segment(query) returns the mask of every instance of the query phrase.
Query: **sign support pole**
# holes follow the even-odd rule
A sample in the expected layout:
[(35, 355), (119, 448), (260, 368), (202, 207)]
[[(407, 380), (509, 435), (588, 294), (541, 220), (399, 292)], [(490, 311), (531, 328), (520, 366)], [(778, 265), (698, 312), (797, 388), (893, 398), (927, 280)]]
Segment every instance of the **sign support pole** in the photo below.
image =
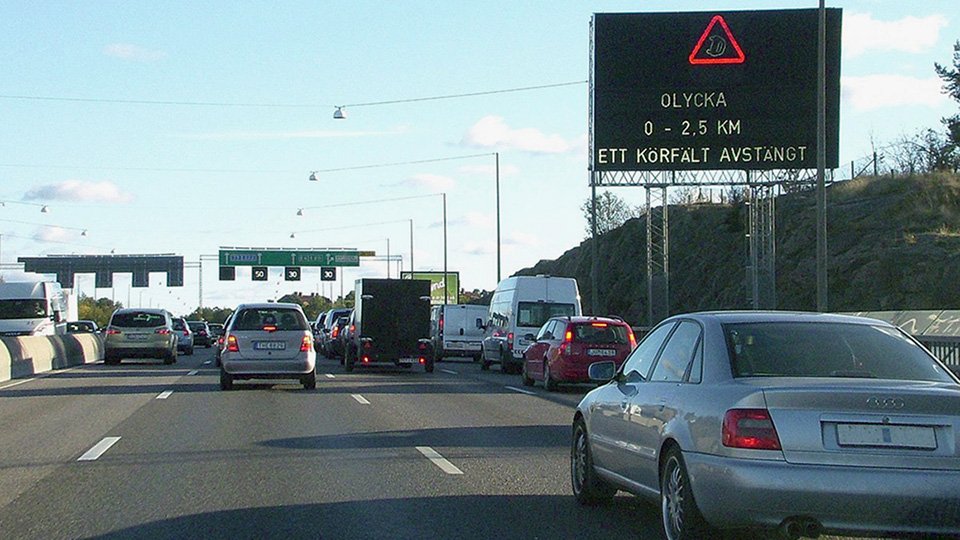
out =
[(816, 196), (817, 218), (817, 247), (816, 251), (817, 269), (816, 281), (817, 285), (817, 312), (827, 312), (827, 257), (825, 168), (826, 164), (826, 87), (825, 65), (826, 61), (826, 50), (825, 37), (826, 33), (825, 8), (825, 0), (819, 0), (818, 25), (817, 128), (817, 177)]

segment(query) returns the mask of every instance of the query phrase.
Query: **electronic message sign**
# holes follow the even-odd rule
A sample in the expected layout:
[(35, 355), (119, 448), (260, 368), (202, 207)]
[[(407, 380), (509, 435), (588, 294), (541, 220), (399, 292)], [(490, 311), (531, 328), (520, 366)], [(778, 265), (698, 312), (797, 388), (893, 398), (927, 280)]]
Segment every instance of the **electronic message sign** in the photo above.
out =
[[(817, 101), (818, 9), (798, 10), (595, 14), (593, 20), (592, 88), (591, 93), (592, 131), (590, 170), (597, 171), (761, 170), (815, 168), (817, 157)], [(828, 169), (838, 167), (840, 45), (841, 9), (827, 9), (826, 16), (826, 153)]]

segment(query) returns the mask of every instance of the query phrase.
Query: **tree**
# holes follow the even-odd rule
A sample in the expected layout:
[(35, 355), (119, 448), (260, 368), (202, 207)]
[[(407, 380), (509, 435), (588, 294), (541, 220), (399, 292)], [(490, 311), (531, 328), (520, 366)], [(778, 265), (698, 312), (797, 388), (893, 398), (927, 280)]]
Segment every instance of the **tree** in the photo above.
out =
[[(628, 220), (635, 217), (639, 217), (640, 213), (637, 209), (630, 207), (625, 201), (609, 191), (604, 191), (597, 196), (596, 204), (597, 214), (597, 234), (600, 235), (622, 226)], [(589, 197), (581, 207), (586, 223), (585, 230), (588, 238), (592, 236), (592, 202)]]
[[(938, 63), (934, 64), (937, 75), (943, 80), (943, 91), (960, 104), (960, 39), (953, 46), (953, 52), (952, 70), (947, 66), (943, 66)], [(950, 140), (955, 147), (960, 146), (960, 115), (953, 115), (955, 116), (941, 119), (942, 123), (946, 126), (948, 131)]]
[(223, 323), (229, 315), (233, 312), (233, 308), (211, 307), (197, 308), (196, 310), (184, 317), (188, 320), (201, 320), (214, 323)]
[(115, 310), (123, 307), (123, 305), (108, 298), (101, 298), (96, 300), (88, 296), (82, 295), (78, 300), (78, 318), (82, 320), (92, 320), (96, 322), (98, 326), (103, 327), (107, 326), (111, 316)]

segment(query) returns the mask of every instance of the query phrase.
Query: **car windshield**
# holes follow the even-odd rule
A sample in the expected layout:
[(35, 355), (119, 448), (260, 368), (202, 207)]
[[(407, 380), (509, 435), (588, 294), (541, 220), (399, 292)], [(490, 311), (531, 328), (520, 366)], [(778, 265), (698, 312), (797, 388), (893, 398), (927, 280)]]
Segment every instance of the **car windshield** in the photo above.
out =
[(580, 343), (603, 344), (629, 344), (629, 338), (627, 327), (620, 324), (598, 323), (587, 323), (585, 324), (576, 324), (573, 328), (573, 342)]
[(308, 330), (307, 322), (301, 313), (295, 309), (273, 308), (263, 308), (257, 309), (249, 308), (242, 311), (237, 317), (231, 330), (238, 331), (245, 331), (271, 329), (279, 331), (301, 331)]
[(131, 328), (145, 328), (163, 326), (166, 322), (165, 316), (159, 314), (146, 312), (126, 312), (122, 313), (116, 313), (113, 317), (110, 324), (113, 326)]
[(574, 304), (558, 303), (536, 302), (519, 302), (516, 322), (518, 326), (525, 327), (534, 327), (539, 328), (549, 319), (553, 317), (564, 316), (574, 316), (576, 311)]
[(769, 323), (727, 324), (723, 326), (729, 350), (733, 372), (735, 377), (852, 377), (920, 381), (952, 382), (950, 375), (923, 349), (917, 345), (898, 329), (871, 325), (835, 323)]
[(46, 301), (41, 299), (6, 299), (0, 301), (0, 319), (4, 320), (15, 319), (24, 319), (41, 318), (46, 317)]

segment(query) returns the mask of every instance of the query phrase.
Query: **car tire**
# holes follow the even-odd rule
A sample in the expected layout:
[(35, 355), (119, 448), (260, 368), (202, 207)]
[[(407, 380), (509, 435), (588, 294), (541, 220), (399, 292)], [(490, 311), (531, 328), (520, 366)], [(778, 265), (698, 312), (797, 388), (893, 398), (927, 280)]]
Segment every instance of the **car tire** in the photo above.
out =
[(315, 390), (317, 381), (315, 372), (312, 372), (302, 378), (301, 381), (305, 390)]
[(557, 380), (552, 377), (551, 374), (548, 361), (544, 360), (543, 364), (544, 390), (551, 392), (558, 390), (558, 384)]
[(487, 371), (490, 369), (491, 363), (488, 359), (487, 361), (486, 353), (484, 349), (481, 349), (480, 357), (481, 363), (480, 369), (483, 371)]
[(167, 352), (166, 356), (163, 359), (163, 363), (166, 365), (170, 365), (176, 362), (177, 355), (176, 351), (171, 351), (173, 352)]
[(433, 358), (427, 357), (424, 364), (425, 372), (428, 373), (433, 373), (434, 371), (435, 365), (435, 361)]
[(347, 347), (343, 359), (343, 364), (346, 372), (350, 373), (354, 370), (355, 358), (351, 347)]
[(233, 377), (223, 369), (221, 367), (220, 374), (220, 386), (221, 390), (228, 391), (233, 389)]
[(187, 348), (185, 352), (185, 355), (190, 356), (194, 354), (194, 347), (190, 346), (192, 347)]
[(617, 489), (598, 476), (594, 468), (590, 446), (585, 423), (581, 417), (575, 420), (571, 448), (571, 482), (573, 493), (577, 502), (582, 505), (594, 505), (608, 502), (615, 496)]
[(105, 354), (104, 359), (104, 365), (120, 365), (120, 357), (114, 354)]
[(527, 369), (527, 363), (528, 362), (524, 361), (522, 372), (522, 381), (524, 386), (530, 387), (534, 385), (534, 379), (529, 376)]
[(661, 507), (661, 522), (664, 535), (667, 540), (687, 540), (714, 537), (716, 532), (711, 529), (696, 505), (690, 485), (689, 479), (680, 450), (676, 448), (672, 448), (667, 451), (661, 467), (661, 487), (660, 491)]

